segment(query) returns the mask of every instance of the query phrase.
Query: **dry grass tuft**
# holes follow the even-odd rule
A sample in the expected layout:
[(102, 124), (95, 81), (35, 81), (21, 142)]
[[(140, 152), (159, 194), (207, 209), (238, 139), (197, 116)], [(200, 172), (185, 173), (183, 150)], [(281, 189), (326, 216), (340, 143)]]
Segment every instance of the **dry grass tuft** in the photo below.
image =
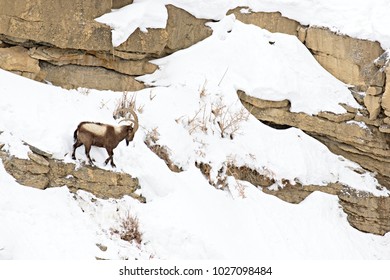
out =
[(124, 240), (130, 242), (134, 242), (139, 245), (141, 244), (142, 240), (142, 234), (140, 231), (139, 226), (139, 222), (138, 218), (134, 216), (128, 211), (125, 216), (122, 220), (119, 229), (112, 229), (112, 233), (114, 234), (118, 234), (122, 240)]

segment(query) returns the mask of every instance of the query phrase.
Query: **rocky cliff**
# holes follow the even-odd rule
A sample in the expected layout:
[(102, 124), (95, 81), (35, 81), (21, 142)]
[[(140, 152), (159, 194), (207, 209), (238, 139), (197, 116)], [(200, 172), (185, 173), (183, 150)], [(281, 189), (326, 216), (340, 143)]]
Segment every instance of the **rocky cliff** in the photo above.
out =
[[(0, 67), (38, 81), (47, 81), (65, 88), (81, 87), (122, 91), (143, 89), (144, 85), (136, 80), (137, 76), (154, 72), (157, 67), (148, 61), (188, 47), (209, 36), (212, 30), (205, 25), (208, 20), (196, 18), (182, 9), (169, 5), (167, 26), (163, 29), (151, 29), (146, 33), (137, 30), (121, 45), (114, 48), (111, 43), (111, 31), (109, 27), (93, 20), (113, 8), (119, 8), (132, 2), (131, 0), (76, 0), (71, 3), (48, 0), (28, 1), (0, 2)], [(351, 92), (362, 107), (355, 109), (345, 106), (347, 113), (340, 115), (323, 112), (315, 116), (290, 112), (288, 100), (278, 102), (256, 99), (243, 92), (238, 92), (241, 101), (259, 120), (276, 128), (297, 127), (321, 141), (332, 151), (358, 163), (364, 168), (376, 173), (380, 183), (390, 189), (389, 145), (390, 137), (390, 81), (390, 68), (386, 54), (378, 42), (356, 39), (318, 27), (303, 26), (295, 20), (284, 17), (279, 13), (241, 13), (241, 7), (227, 12), (243, 22), (253, 24), (271, 31), (294, 35), (306, 46), (321, 65), (341, 81), (351, 85)], [(86, 190), (93, 183), (85, 181), (86, 175), (95, 172), (90, 168), (78, 172), (73, 166), (57, 162), (52, 159), (24, 162), (12, 159), (3, 153), (2, 157), (7, 170), (22, 183), (43, 187), (66, 184), (71, 187), (84, 186)], [(357, 194), (338, 186), (328, 186), (329, 193), (337, 195), (353, 226), (365, 231), (383, 234), (390, 231), (390, 221), (389, 216), (390, 202), (388, 198), (376, 198), (366, 194)], [(252, 182), (270, 193), (290, 202), (298, 203), (313, 191), (320, 190), (314, 186), (291, 186), (279, 191), (268, 191), (268, 185), (253, 180), (253, 173), (237, 170), (233, 173), (240, 179)], [(130, 179), (122, 179), (116, 175), (105, 185), (114, 186)], [(35, 170), (29, 178), (21, 177), (25, 170)], [(118, 196), (104, 191), (103, 196)]]
[(52, 158), (51, 155), (36, 148), (37, 147), (30, 146), (31, 151), (28, 155), (29, 159), (21, 159), (10, 155), (6, 152), (0, 150), (0, 158), (4, 165), (5, 170), (15, 178), (18, 183), (28, 186), (40, 189), (44, 189), (52, 187), (61, 187), (66, 185), (70, 191), (75, 192), (81, 190), (91, 192), (98, 197), (103, 198), (121, 198), (126, 195), (130, 196), (142, 202), (146, 202), (143, 197), (135, 193), (140, 188), (138, 179), (124, 173), (113, 172), (90, 166), (83, 166), (76, 168), (75, 164), (63, 162)]
[(116, 48), (112, 46), (111, 31), (110, 27), (95, 21), (94, 19), (108, 12), (113, 8), (118, 8), (133, 2), (126, 0), (117, 1), (107, 0), (78, 0), (71, 2), (61, 2), (49, 0), (38, 1), (14, 1), (11, 5), (4, 1), (0, 1), (0, 68), (40, 81), (45, 80), (68, 89), (80, 87), (121, 91), (128, 90), (138, 90), (144, 88), (143, 84), (133, 79), (138, 76), (154, 72), (157, 68), (149, 60), (189, 46), (205, 38), (211, 34), (211, 30), (204, 25), (206, 20), (197, 19), (188, 13), (173, 6), (168, 6), (169, 20), (165, 29), (153, 29), (145, 33), (137, 29), (126, 41)]

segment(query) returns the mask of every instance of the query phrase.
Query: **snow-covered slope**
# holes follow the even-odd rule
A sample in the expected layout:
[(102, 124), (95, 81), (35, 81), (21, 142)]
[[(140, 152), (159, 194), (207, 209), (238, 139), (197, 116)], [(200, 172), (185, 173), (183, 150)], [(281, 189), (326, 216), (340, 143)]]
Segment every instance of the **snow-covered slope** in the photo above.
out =
[(302, 25), (307, 25), (327, 27), (334, 31), (353, 37), (375, 41), (379, 41), (384, 49), (390, 48), (390, 33), (388, 27), (390, 24), (390, 19), (387, 14), (390, 8), (390, 2), (386, 0), (374, 0), (370, 1), (362, 0), (280, 0), (276, 1), (272, 0), (215, 0), (211, 1), (207, 0), (190, 1), (186, 0), (135, 0), (133, 4), (114, 11), (113, 12), (102, 16), (95, 20), (110, 25), (113, 29), (113, 43), (115, 47), (125, 41), (132, 32), (139, 26), (143, 31), (146, 28), (164, 28), (166, 23), (167, 15), (166, 9), (163, 5), (172, 4), (185, 10), (199, 18), (221, 20), (226, 14), (228, 10), (238, 7), (248, 7), (255, 12), (281, 12), (283, 16), (299, 21)]
[[(293, 110), (315, 113), (324, 108), (329, 111), (341, 112), (340, 102), (356, 106), (345, 85), (338, 81), (321, 68), (296, 39), (287, 35), (271, 34), (259, 28), (243, 24), (228, 16), (211, 27), (215, 30), (212, 36), (192, 47), (155, 62), (162, 69), (141, 79), (155, 87), (134, 93), (141, 127), (129, 147), (122, 143), (115, 149), (116, 170), (126, 172), (139, 178), (142, 193), (148, 201), (145, 205), (128, 197), (118, 200), (95, 200), (90, 193), (79, 192), (73, 197), (66, 187), (41, 191), (20, 186), (8, 175), (0, 163), (0, 259), (85, 258), (100, 258), (227, 259), (390, 259), (390, 235), (376, 236), (357, 231), (349, 225), (336, 197), (315, 192), (299, 205), (292, 205), (264, 193), (250, 184), (227, 177), (227, 190), (216, 190), (195, 166), (195, 162), (206, 162), (213, 168), (211, 177), (216, 178), (218, 169), (231, 162), (238, 166), (245, 165), (273, 177), (277, 183), (284, 179), (322, 186), (337, 181), (357, 189), (380, 195), (388, 195), (386, 191), (377, 189), (377, 182), (370, 173), (354, 172), (358, 165), (332, 153), (323, 145), (298, 129), (276, 130), (263, 124), (245, 112), (236, 94), (236, 89), (242, 89), (252, 94), (276, 100), (288, 98), (291, 102)], [(85, 120), (115, 123), (112, 114), (123, 93), (63, 89), (38, 83), (0, 70), (0, 132), (0, 143), (6, 143), (3, 149), (19, 157), (27, 157), (27, 149), (22, 140), (54, 154), (56, 158), (73, 162), (69, 154), (72, 148), (73, 132), (79, 122)], [(138, 216), (144, 244), (138, 247), (120, 240), (112, 231), (128, 211)], [(172, 161), (185, 171), (179, 173), (172, 173), (163, 161), (146, 146), (144, 141), (153, 131), (157, 133), (157, 144), (167, 147)], [(238, 114), (243, 114), (236, 130), (222, 133), (218, 123)], [(107, 155), (106, 150), (95, 148), (90, 151), (99, 168), (113, 169), (102, 164)], [(80, 160), (86, 160), (82, 147), (76, 154)], [(107, 252), (100, 251), (95, 244), (107, 245)], [(308, 93), (315, 94), (318, 101), (307, 97)], [(274, 46), (268, 43), (270, 39), (275, 41)], [(292, 60), (292, 56), (299, 57), (299, 61)]]

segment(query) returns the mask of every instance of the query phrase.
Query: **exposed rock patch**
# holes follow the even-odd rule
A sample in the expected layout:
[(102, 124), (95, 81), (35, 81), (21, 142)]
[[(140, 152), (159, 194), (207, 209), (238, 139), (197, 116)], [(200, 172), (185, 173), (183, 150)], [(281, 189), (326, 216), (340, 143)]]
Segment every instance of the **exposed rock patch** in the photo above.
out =
[(46, 80), (54, 84), (68, 89), (82, 87), (104, 90), (127, 91), (135, 91), (144, 88), (143, 84), (135, 80), (137, 76), (153, 73), (158, 67), (147, 61), (190, 46), (211, 35), (211, 29), (205, 25), (206, 20), (196, 18), (187, 12), (171, 5), (167, 6), (169, 17), (166, 29), (149, 29), (147, 33), (137, 29), (126, 41), (116, 48), (112, 46), (111, 28), (94, 20), (97, 17), (110, 11), (111, 8), (120, 8), (133, 2), (129, 0), (103, 1), (91, 0), (59, 3), (51, 0), (16, 2), (12, 4), (0, 4), (0, 68), (40, 81)]
[(8, 48), (0, 48), (0, 68), (5, 70), (10, 71), (25, 77), (32, 79), (40, 80), (44, 78), (40, 73), (39, 61), (29, 56), (28, 49), (20, 46), (16, 46)]
[(307, 31), (304, 43), (321, 65), (337, 78), (344, 82), (355, 86), (360, 90), (365, 91), (370, 86), (384, 87), (384, 75), (374, 63), (375, 59), (379, 57), (384, 52), (379, 43), (366, 40), (360, 40), (344, 35), (340, 35), (323, 28), (309, 27)]
[(66, 185), (72, 193), (81, 190), (88, 191), (101, 198), (119, 198), (128, 195), (142, 202), (146, 202), (144, 198), (134, 192), (140, 188), (138, 179), (124, 173), (113, 172), (90, 166), (85, 166), (78, 168), (73, 163), (66, 163), (31, 152), (29, 154), (29, 159), (21, 159), (8, 155), (6, 152), (0, 151), (0, 157), (2, 160), (6, 171), (14, 177), (18, 183), (31, 187), (42, 189), (53, 187), (60, 187)]
[[(106, 0), (102, 1), (92, 0), (61, 3), (51, 0), (29, 1), (0, 5), (0, 40), (10, 46), (20, 45), (30, 50), (29, 54), (34, 60), (50, 62), (54, 66), (75, 65), (94, 67), (103, 67), (114, 72), (110, 75), (117, 74), (116, 79), (123, 79), (127, 81), (119, 83), (118, 90), (137, 90), (140, 86), (134, 82), (124, 86), (130, 78), (153, 72), (157, 68), (146, 61), (154, 58), (161, 57), (181, 49), (186, 48), (210, 36), (212, 32), (205, 24), (208, 20), (196, 18), (187, 12), (172, 5), (167, 5), (168, 21), (165, 29), (149, 29), (146, 33), (137, 29), (126, 41), (116, 48), (111, 45), (111, 28), (97, 22), (93, 19), (110, 11), (111, 8), (119, 8), (131, 3), (131, 0)], [(361, 91), (367, 91), (371, 95), (381, 95), (385, 90), (385, 74), (381, 67), (375, 60), (384, 53), (379, 43), (352, 38), (323, 28), (302, 26), (299, 22), (282, 16), (279, 12), (270, 13), (262, 12), (241, 12), (247, 8), (240, 7), (228, 12), (244, 23), (253, 24), (273, 32), (279, 32), (293, 35), (303, 42), (321, 65), (339, 79), (354, 86)], [(54, 83), (66, 88), (83, 87), (94, 88), (96, 83), (85, 83), (89, 80), (82, 77), (81, 81), (75, 80), (70, 85), (67, 81)], [(12, 71), (37, 80), (43, 80), (47, 71), (26, 72), (21, 69), (13, 69)], [(366, 98), (370, 108), (370, 118), (375, 119), (381, 110), (378, 106), (378, 98)], [(103, 80), (96, 88), (101, 89), (111, 86)], [(382, 101), (383, 107), (390, 112), (386, 96)], [(51, 75), (45, 78), (51, 82)], [(65, 70), (71, 72), (73, 68)], [(80, 78), (84, 73), (79, 73)]]
[(282, 16), (280, 12), (254, 12), (252, 11), (243, 13), (242, 10), (249, 10), (244, 7), (238, 7), (235, 9), (231, 10), (226, 14), (234, 14), (238, 20), (244, 23), (248, 24), (252, 24), (258, 26), (271, 32), (277, 32), (292, 35), (298, 36), (298, 30), (301, 25), (296, 21)]
[(135, 90), (139, 90), (144, 88), (143, 84), (137, 81), (131, 76), (115, 72), (102, 67), (95, 67), (72, 65), (55, 66), (49, 63), (41, 62), (41, 69), (47, 73), (46, 79), (55, 85), (61, 86), (68, 89), (81, 87), (86, 88), (92, 88), (102, 90), (112, 90), (116, 91)]
[(133, 0), (112, 0), (112, 9), (117, 9), (121, 8), (125, 6), (133, 3)]
[[(354, 227), (362, 231), (376, 234), (383, 235), (390, 231), (390, 197), (377, 197), (367, 193), (358, 192), (351, 188), (336, 182), (324, 186), (310, 185), (303, 185), (298, 182), (290, 182), (287, 180), (282, 180), (280, 188), (274, 186), (275, 181), (266, 174), (261, 174), (257, 171), (245, 166), (238, 167), (231, 164), (227, 169), (226, 175), (234, 176), (238, 180), (242, 180), (247, 181), (256, 186), (262, 188), (263, 192), (273, 195), (289, 203), (300, 203), (309, 195), (315, 191), (319, 191), (338, 196), (340, 204), (347, 216), (349, 223)], [(209, 175), (212, 170), (208, 170)]]
[(296, 113), (290, 112), (288, 106), (275, 108), (275, 107), (256, 106), (259, 104), (266, 104), (258, 99), (247, 95), (243, 92), (239, 90), (238, 94), (244, 106), (257, 118), (262, 121), (269, 122), (279, 125), (285, 125), (297, 127), (316, 138), (328, 146), (330, 150), (358, 163), (368, 170), (379, 173), (381, 176), (378, 178), (384, 186), (390, 189), (390, 161), (389, 138), (388, 134), (380, 131), (379, 127), (372, 123), (368, 125), (362, 122), (364, 118), (358, 114), (348, 113), (341, 115), (337, 115), (329, 113), (322, 113), (312, 116), (302, 113)]
[(361, 231), (383, 235), (390, 231), (390, 197), (374, 197), (351, 190), (348, 191), (340, 192), (338, 196), (339, 198), (340, 204), (348, 215), (348, 220), (350, 224)]
[(182, 49), (187, 48), (200, 41), (208, 37), (212, 34), (212, 30), (204, 24), (210, 20), (198, 19), (189, 13), (183, 10), (172, 5), (167, 5), (168, 15), (167, 27), (166, 28), (168, 36), (166, 45), (165, 50), (168, 53), (172, 53), (178, 50)]

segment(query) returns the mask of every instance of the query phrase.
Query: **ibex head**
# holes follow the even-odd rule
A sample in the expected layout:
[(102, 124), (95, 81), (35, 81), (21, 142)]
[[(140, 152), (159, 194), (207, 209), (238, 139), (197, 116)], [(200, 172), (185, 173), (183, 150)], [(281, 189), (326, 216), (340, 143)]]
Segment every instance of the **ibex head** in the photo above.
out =
[[(139, 127), (138, 117), (132, 108), (129, 108), (128, 111), (133, 117), (133, 119), (129, 118), (126, 118), (120, 121), (120, 122), (127, 121), (131, 122), (133, 124), (131, 125), (126, 126), (128, 130), (127, 131), (127, 135), (125, 139), (126, 141), (126, 143), (127, 147), (132, 140), (133, 142), (134, 136)], [(126, 110), (124, 109), (123, 109), (124, 111)]]

